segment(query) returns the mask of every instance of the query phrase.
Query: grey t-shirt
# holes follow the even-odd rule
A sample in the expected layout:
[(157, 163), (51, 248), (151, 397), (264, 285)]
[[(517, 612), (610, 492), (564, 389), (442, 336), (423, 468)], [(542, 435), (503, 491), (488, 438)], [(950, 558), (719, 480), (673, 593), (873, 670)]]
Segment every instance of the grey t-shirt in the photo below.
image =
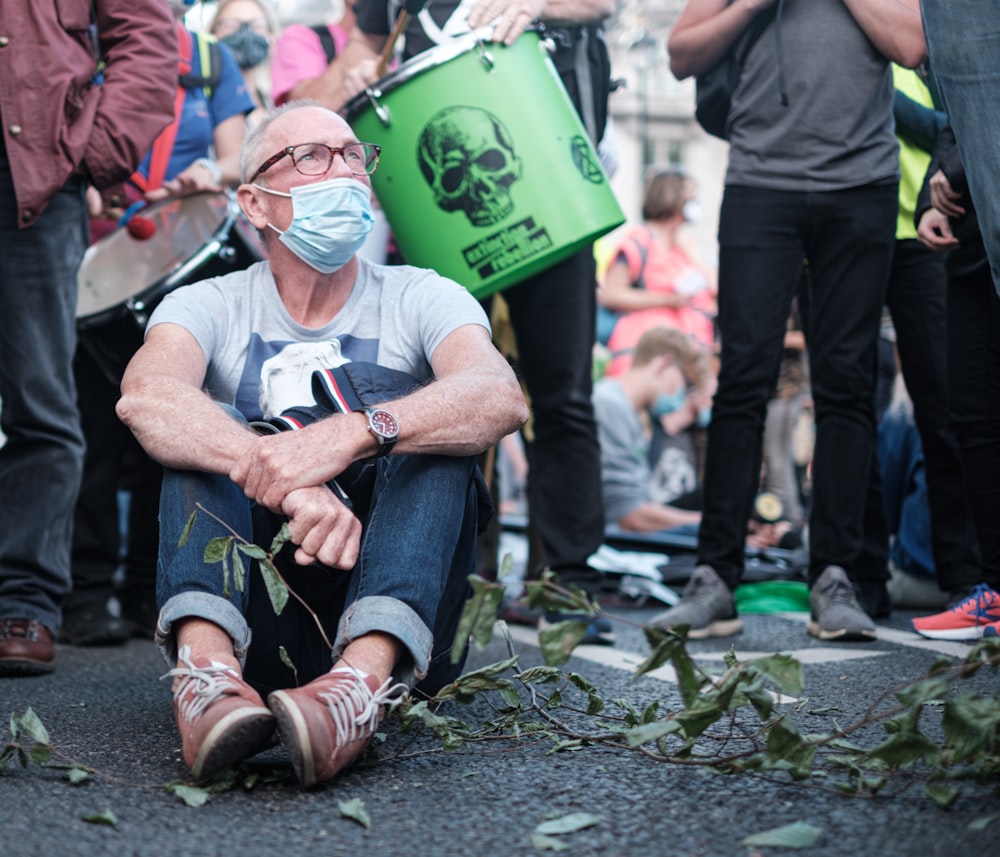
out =
[(477, 300), (463, 287), (428, 270), (407, 266), (381, 266), (359, 258), (358, 276), (350, 297), (337, 315), (322, 328), (308, 328), (294, 322), (281, 301), (268, 264), (262, 261), (245, 270), (179, 288), (167, 295), (151, 316), (148, 328), (164, 323), (180, 324), (196, 338), (207, 359), (206, 390), (215, 400), (233, 405), (250, 420), (270, 418), (293, 406), (314, 405), (311, 389), (312, 374), (316, 369), (333, 368), (349, 361), (366, 361), (408, 373), (422, 382), (432, 379), (430, 359), (438, 345), (453, 331), (466, 324), (478, 324), (489, 330), (489, 321)]
[(651, 471), (647, 458), (649, 445), (638, 416), (620, 383), (615, 378), (603, 378), (595, 384), (592, 398), (597, 425), (601, 456), (602, 486), (606, 524), (616, 524), (627, 514), (651, 499), (650, 489)]
[[(893, 87), (889, 61), (878, 51), (852, 17), (842, 0), (798, 0), (783, 4), (780, 24), (774, 20), (753, 44), (732, 100), (730, 116), (730, 153), (726, 184), (791, 191), (828, 191), (892, 180), (898, 176), (898, 150), (892, 113)], [(780, 102), (779, 58), (776, 29), (780, 27), (787, 108)]]

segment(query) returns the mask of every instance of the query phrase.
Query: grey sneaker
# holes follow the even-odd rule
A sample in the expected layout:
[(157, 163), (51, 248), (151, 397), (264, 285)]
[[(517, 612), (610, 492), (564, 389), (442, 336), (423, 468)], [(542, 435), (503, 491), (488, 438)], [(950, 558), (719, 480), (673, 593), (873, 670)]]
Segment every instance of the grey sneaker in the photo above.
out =
[(653, 618), (650, 624), (664, 630), (672, 630), (681, 625), (689, 625), (688, 638), (699, 639), (736, 635), (742, 631), (744, 625), (737, 615), (732, 591), (709, 565), (698, 565), (683, 591), (678, 604)]
[(817, 638), (826, 640), (867, 641), (875, 640), (877, 636), (875, 624), (859, 604), (856, 589), (848, 577), (844, 569), (838, 566), (828, 566), (812, 586), (810, 593), (811, 618), (807, 625), (808, 633)]

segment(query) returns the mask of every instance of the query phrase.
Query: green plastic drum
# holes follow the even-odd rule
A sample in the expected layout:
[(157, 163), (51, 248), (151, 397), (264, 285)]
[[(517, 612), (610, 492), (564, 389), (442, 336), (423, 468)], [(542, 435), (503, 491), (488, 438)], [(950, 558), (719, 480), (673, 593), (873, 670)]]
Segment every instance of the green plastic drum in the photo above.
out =
[(464, 285), (479, 298), (512, 285), (570, 255), (623, 223), (625, 219), (596, 153), (537, 32), (527, 32), (511, 47), (479, 41), (476, 32), (429, 50), (401, 65), (347, 105), (346, 115), (360, 139), (383, 146), (381, 162), (371, 180), (399, 247), (408, 263), (430, 268)]

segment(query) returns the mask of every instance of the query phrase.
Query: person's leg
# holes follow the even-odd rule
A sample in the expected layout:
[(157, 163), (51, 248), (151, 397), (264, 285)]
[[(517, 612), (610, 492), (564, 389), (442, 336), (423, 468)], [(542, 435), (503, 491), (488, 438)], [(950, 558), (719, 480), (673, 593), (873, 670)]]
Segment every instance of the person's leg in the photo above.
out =
[[(249, 587), (240, 589), (225, 579), (222, 563), (205, 563), (204, 550), (212, 539), (230, 537), (235, 533), (252, 543), (254, 537), (250, 504), (240, 488), (227, 477), (191, 471), (178, 471), (167, 468), (165, 472), (161, 496), (160, 541), (156, 587), (160, 610), (155, 639), (168, 665), (176, 664), (179, 648), (190, 640), (178, 641), (176, 625), (198, 620), (218, 626), (228, 638), (228, 643), (208, 649), (193, 648), (195, 656), (242, 663), (249, 647), (251, 635), (245, 616), (249, 599)], [(189, 530), (188, 525), (192, 513), (196, 516)]]
[[(205, 548), (212, 539), (232, 536), (233, 531), (252, 543), (253, 535), (249, 501), (228, 477), (166, 469), (161, 499), (161, 538), (156, 594), (162, 606), (156, 630), (156, 642), (171, 668), (164, 676), (172, 679), (174, 713), (183, 748), (183, 758), (196, 780), (203, 779), (260, 751), (270, 743), (275, 730), (275, 718), (256, 691), (243, 679), (242, 666), (251, 640), (245, 616), (250, 591), (248, 585), (238, 589), (233, 579), (225, 581), (222, 564), (204, 562)], [(188, 527), (192, 511), (197, 513), (192, 525)]]
[(968, 500), (980, 550), (981, 571), (979, 580), (1000, 591), (1000, 435), (996, 432), (1000, 413), (1000, 301), (992, 288), (989, 272), (984, 267), (979, 273), (950, 280), (947, 305), (948, 389), (949, 404), (960, 448)]
[(74, 358), (74, 373), (77, 386), (81, 423), (86, 443), (83, 477), (74, 519), (72, 551), (73, 591), (63, 607), (68, 617), (75, 610), (104, 604), (112, 594), (113, 576), (120, 562), (120, 526), (117, 498), (120, 470), (120, 454), (123, 446), (131, 436), (127, 429), (117, 418), (114, 408), (119, 395), (117, 389), (81, 343)]
[[(439, 456), (396, 456), (378, 461), (379, 470), (358, 564), (350, 574), (347, 603), (337, 634), (333, 669), (299, 689), (275, 691), (267, 697), (298, 778), (306, 786), (331, 778), (360, 754), (373, 737), (385, 705), (404, 692), (417, 678), (426, 677), (427, 692), (434, 692), (459, 672), (465, 653), (451, 665), (451, 645), (466, 645), (454, 639), (467, 589), (467, 576), (475, 571), (475, 535), (479, 522), (476, 489), (473, 485), (474, 459)], [(405, 681), (393, 684), (393, 676)]]
[(677, 605), (650, 620), (654, 626), (670, 630), (681, 625), (688, 626), (688, 637), (730, 636), (742, 630), (732, 594), (742, 578), (748, 523), (759, 486), (766, 409), (777, 379), (785, 331), (793, 297), (802, 276), (804, 255), (801, 232), (804, 195), (737, 187), (727, 187), (720, 216), (719, 330), (722, 349), (720, 372), (709, 423), (703, 489), (702, 519), (698, 532), (698, 563)]
[[(339, 625), (334, 649), (342, 656), (348, 645), (369, 632), (391, 633), (402, 642), (406, 656), (397, 666), (393, 675), (410, 684), (426, 675), (433, 655), (449, 652), (454, 639), (438, 623), (439, 618), (448, 615), (464, 597), (467, 576), (475, 571), (475, 536), (477, 520), (474, 506), (470, 507), (475, 459), (444, 456), (392, 456), (378, 462), (378, 473), (358, 564), (351, 573), (346, 598), (347, 606)], [(449, 585), (459, 578), (458, 592)]]
[(587, 560), (603, 543), (603, 519), (599, 449), (591, 399), (596, 287), (594, 258), (589, 247), (504, 292), (518, 345), (518, 368), (525, 381), (532, 409), (533, 440), (528, 446), (529, 465), (528, 478), (529, 513), (545, 553), (540, 562), (533, 558), (531, 576), (537, 572), (536, 566), (548, 566), (558, 573), (562, 584), (572, 583), (595, 593), (600, 588), (601, 575), (587, 566)]
[(930, 536), (937, 579), (942, 591), (965, 594), (979, 581), (980, 571), (976, 537), (968, 504), (958, 443), (948, 412), (946, 318), (947, 281), (942, 258), (915, 241), (900, 241), (896, 245), (887, 298), (894, 324), (902, 372), (913, 405), (914, 417), (923, 449), (931, 527)]
[(1000, 132), (1000, 5), (992, 0), (922, 0), (921, 5), (931, 67), (943, 98), (946, 112), (955, 134), (992, 269), (994, 287), (1000, 291), (1000, 177), (993, 154)]
[(804, 253), (800, 231), (804, 195), (733, 187), (726, 190), (720, 217), (719, 324), (721, 347), (721, 366), (709, 424), (703, 491), (703, 517), (699, 532), (698, 564), (710, 565), (732, 590), (736, 588), (742, 575), (747, 525), (760, 481), (765, 414), (777, 378), (783, 340), (792, 299), (802, 275)]
[[(829, 566), (839, 566), (853, 578), (862, 548), (864, 515), (874, 467), (875, 428), (874, 419), (874, 387), (878, 333), (892, 253), (897, 203), (894, 184), (812, 195), (808, 215), (810, 234), (808, 249), (810, 275), (808, 319), (806, 329), (816, 421), (816, 439), (813, 468), (813, 506), (810, 524), (810, 584)], [(876, 568), (869, 573), (880, 577)]]
[(0, 452), (0, 619), (35, 619), (55, 635), (61, 626), (61, 604), (70, 589), (70, 546), (73, 515), (83, 464), (84, 448), (77, 409), (72, 364), (76, 341), (77, 272), (86, 247), (87, 228), (82, 179), (75, 177), (55, 195), (35, 225), (20, 230), (8, 162), (0, 155), (0, 342), (0, 428), (7, 438)]

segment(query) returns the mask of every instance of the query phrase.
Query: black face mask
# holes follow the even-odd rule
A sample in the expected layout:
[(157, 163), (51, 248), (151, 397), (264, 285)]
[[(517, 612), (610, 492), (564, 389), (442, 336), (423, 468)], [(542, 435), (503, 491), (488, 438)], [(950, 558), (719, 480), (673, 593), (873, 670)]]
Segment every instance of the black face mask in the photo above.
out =
[(234, 33), (219, 40), (229, 48), (241, 69), (249, 69), (261, 64), (267, 57), (269, 50), (269, 43), (267, 39), (252, 30), (249, 24), (245, 23)]

